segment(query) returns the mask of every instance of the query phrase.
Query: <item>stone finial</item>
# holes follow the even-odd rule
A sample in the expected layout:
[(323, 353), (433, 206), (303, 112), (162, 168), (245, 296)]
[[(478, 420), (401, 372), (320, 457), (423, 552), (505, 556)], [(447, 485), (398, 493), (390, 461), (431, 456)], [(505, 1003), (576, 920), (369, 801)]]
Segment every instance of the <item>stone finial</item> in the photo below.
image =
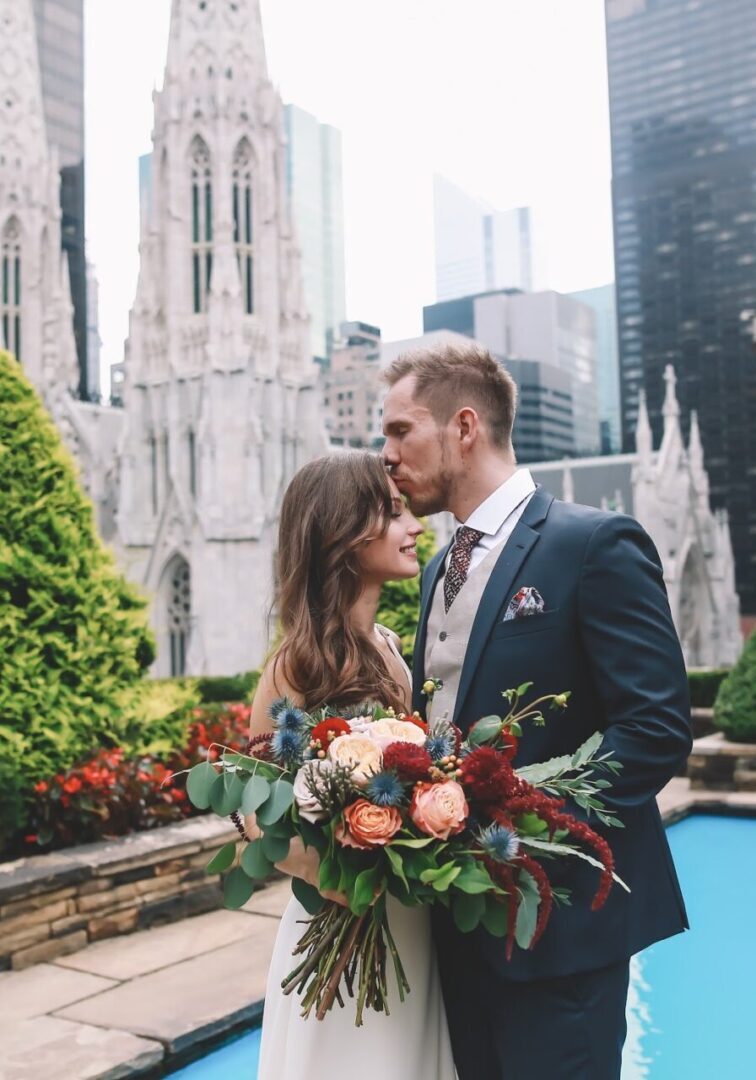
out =
[(667, 364), (664, 373), (664, 379), (666, 386), (665, 397), (663, 407), (663, 415), (665, 419), (665, 428), (666, 426), (666, 421), (679, 418), (680, 410), (676, 394), (676, 375), (672, 364)]
[(704, 457), (699, 425), (697, 411), (693, 410), (690, 417), (690, 430), (688, 448), (688, 456), (691, 467), (695, 473), (702, 473), (704, 470)]

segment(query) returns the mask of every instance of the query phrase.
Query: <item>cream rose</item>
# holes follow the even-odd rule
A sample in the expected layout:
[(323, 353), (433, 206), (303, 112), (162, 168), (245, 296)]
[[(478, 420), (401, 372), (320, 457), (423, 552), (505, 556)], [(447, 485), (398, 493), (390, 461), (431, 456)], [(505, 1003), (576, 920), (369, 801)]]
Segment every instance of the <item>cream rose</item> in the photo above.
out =
[(382, 750), (374, 740), (366, 736), (354, 733), (338, 736), (331, 743), (328, 749), (328, 756), (333, 762), (343, 766), (353, 767), (352, 780), (359, 786), (365, 786), (373, 774), (380, 771), (382, 763)]
[(463, 789), (455, 780), (435, 783), (421, 782), (415, 785), (409, 811), (409, 816), (417, 827), (423, 832), (437, 839), (445, 840), (462, 830), (469, 814), (469, 809)]
[(318, 800), (309, 789), (307, 782), (310, 776), (317, 780), (318, 776), (322, 776), (333, 770), (333, 763), (326, 759), (313, 759), (299, 769), (293, 782), (293, 789), (295, 802), (302, 818), (312, 823), (317, 823), (325, 819), (328, 815)]
[(366, 734), (378, 744), (382, 750), (392, 743), (397, 742), (405, 742), (420, 746), (424, 746), (427, 736), (425, 731), (413, 722), (391, 718), (383, 718), (372, 723), (366, 730)]

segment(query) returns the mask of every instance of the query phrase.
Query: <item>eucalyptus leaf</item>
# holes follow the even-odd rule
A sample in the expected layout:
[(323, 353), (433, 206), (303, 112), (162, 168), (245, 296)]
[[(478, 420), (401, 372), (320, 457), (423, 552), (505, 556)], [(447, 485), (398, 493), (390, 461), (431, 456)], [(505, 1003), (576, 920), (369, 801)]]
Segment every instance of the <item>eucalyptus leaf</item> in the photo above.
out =
[(492, 715), (488, 715), (479, 720), (475, 724), (470, 730), (468, 736), (468, 743), (472, 746), (477, 747), (494, 741), (500, 733), (502, 728), (502, 719), (498, 716)]
[(188, 773), (186, 788), (189, 799), (197, 809), (205, 810), (210, 807), (210, 790), (219, 775), (213, 765), (208, 762), (203, 762), (194, 766)]
[(455, 888), (469, 894), (481, 894), (493, 889), (494, 884), (488, 872), (480, 862), (473, 862), (462, 866), (459, 874), (454, 882)]
[(226, 877), (224, 883), (224, 905), (230, 909), (237, 909), (243, 906), (251, 896), (255, 887), (253, 880), (249, 877), (241, 867), (235, 867)]
[(256, 839), (247, 845), (242, 853), (240, 861), (240, 866), (247, 875), (256, 880), (263, 880), (271, 874), (274, 868), (272, 861), (265, 854), (261, 839)]
[(233, 862), (236, 854), (236, 842), (229, 842), (221, 847), (206, 866), (205, 869), (206, 874), (215, 874), (220, 873), (228, 869)]
[(515, 941), (521, 949), (528, 949), (534, 936), (537, 921), (539, 900), (537, 885), (533, 877), (526, 871), (521, 871), (518, 880), (521, 897), (518, 907), (515, 928)]
[(243, 792), (243, 784), (239, 776), (234, 772), (224, 771), (217, 776), (210, 790), (210, 805), (217, 815), (225, 817), (239, 809)]
[(484, 929), (490, 934), (495, 937), (503, 937), (507, 934), (508, 920), (507, 907), (504, 903), (497, 901), (493, 895), (487, 898), (486, 906), (480, 921)]
[(270, 825), (279, 820), (284, 815), (291, 805), (294, 799), (293, 786), (288, 780), (278, 779), (271, 784), (269, 796), (257, 811), (257, 819), (260, 825), (265, 826)]
[(271, 786), (269, 782), (261, 776), (253, 775), (248, 778), (244, 784), (244, 789), (241, 802), (241, 812), (246, 815), (255, 813), (260, 806), (267, 800), (270, 794)]
[(479, 924), (486, 910), (486, 901), (484, 896), (465, 893), (455, 893), (452, 898), (451, 909), (455, 924), (459, 930), (465, 933), (470, 932)]
[(267, 859), (274, 863), (278, 863), (285, 859), (289, 851), (290, 842), (288, 838), (283, 838), (272, 835), (268, 832), (264, 832), (261, 838), (262, 849)]

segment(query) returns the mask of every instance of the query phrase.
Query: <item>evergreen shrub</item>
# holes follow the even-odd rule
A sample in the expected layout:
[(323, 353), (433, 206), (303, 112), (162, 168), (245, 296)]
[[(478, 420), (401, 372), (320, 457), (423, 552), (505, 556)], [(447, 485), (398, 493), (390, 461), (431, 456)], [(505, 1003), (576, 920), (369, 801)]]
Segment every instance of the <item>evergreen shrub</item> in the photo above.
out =
[[(17, 791), (30, 792), (35, 782), (71, 765), (102, 746), (120, 745), (129, 718), (124, 703), (154, 657), (154, 645), (147, 623), (146, 602), (124, 578), (96, 532), (91, 503), (80, 487), (75, 466), (40, 399), (14, 358), (0, 351), (0, 661), (0, 759), (3, 763), (3, 779), (12, 771)], [(6, 788), (0, 834), (18, 824), (20, 805)]]
[(688, 680), (690, 693), (691, 705), (697, 708), (712, 708), (719, 688), (729, 672), (730, 668), (712, 668), (710, 669), (692, 669), (688, 671)]
[(720, 687), (714, 705), (714, 724), (724, 732), (726, 738), (733, 742), (756, 743), (756, 633), (752, 633), (746, 644), (740, 657)]
[[(388, 582), (383, 587), (376, 618), (378, 622), (397, 633), (401, 640), (402, 653), (407, 661), (411, 663), (415, 637), (420, 615), (420, 574), (413, 578)], [(421, 570), (432, 557), (436, 549), (434, 533), (429, 528), (417, 538), (417, 553)]]

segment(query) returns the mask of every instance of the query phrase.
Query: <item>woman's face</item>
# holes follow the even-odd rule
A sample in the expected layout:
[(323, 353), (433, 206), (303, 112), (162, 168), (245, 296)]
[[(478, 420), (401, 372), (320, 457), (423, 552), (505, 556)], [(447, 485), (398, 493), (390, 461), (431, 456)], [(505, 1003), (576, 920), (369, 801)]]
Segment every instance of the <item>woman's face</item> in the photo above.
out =
[(392, 514), (387, 528), (383, 534), (366, 541), (360, 551), (360, 564), (366, 583), (382, 584), (386, 581), (410, 578), (418, 574), (419, 568), (415, 546), (417, 538), (425, 529), (406, 507), (394, 482), (390, 480), (392, 495)]

